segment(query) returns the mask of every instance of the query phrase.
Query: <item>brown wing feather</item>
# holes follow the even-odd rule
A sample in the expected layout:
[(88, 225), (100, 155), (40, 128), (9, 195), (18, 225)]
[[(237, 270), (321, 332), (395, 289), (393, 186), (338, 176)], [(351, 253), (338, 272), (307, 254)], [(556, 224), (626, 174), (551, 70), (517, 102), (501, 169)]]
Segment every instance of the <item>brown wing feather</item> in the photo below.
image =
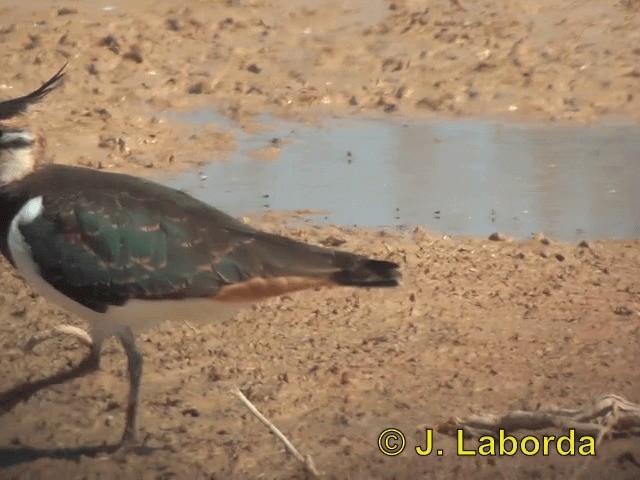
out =
[(337, 284), (325, 279), (312, 277), (294, 276), (267, 277), (255, 277), (246, 281), (223, 286), (217, 294), (213, 298), (219, 301), (239, 302), (240, 301), (249, 302), (262, 300), (267, 298), (310, 288), (337, 285)]

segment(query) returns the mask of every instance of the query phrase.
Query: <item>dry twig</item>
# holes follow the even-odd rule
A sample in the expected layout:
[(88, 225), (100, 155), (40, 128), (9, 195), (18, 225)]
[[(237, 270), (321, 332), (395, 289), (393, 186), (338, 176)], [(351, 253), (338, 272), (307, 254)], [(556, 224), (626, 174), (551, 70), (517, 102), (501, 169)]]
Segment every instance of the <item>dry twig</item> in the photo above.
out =
[(282, 441), (286, 448), (297, 460), (303, 464), (306, 471), (314, 478), (320, 478), (320, 473), (318, 472), (310, 455), (303, 456), (281, 431), (262, 414), (246, 397), (239, 389), (233, 389), (232, 393), (238, 397), (252, 413), (255, 416), (264, 424)]
[(470, 435), (477, 436), (495, 433), (500, 429), (512, 431), (521, 429), (536, 430), (552, 427), (567, 429), (575, 429), (576, 434), (591, 435), (597, 437), (598, 444), (605, 436), (640, 436), (640, 405), (633, 403), (618, 395), (610, 394), (601, 397), (591, 406), (578, 409), (542, 408), (535, 411), (515, 410), (501, 416), (489, 414), (475, 414), (463, 419), (452, 418), (446, 423), (439, 426), (439, 432), (453, 434), (460, 428)]
[[(462, 429), (471, 436), (492, 435), (502, 428), (506, 431), (513, 431), (522, 429), (531, 430), (537, 430), (553, 427), (565, 430), (574, 429), (577, 435), (587, 435), (595, 437), (595, 445), (600, 445), (606, 436), (640, 436), (640, 405), (633, 403), (618, 395), (608, 394), (597, 399), (592, 406), (579, 409), (541, 408), (535, 411), (515, 410), (501, 416), (489, 414), (480, 414), (472, 415), (464, 419), (452, 418), (446, 423), (438, 427), (439, 432), (455, 435), (458, 429)], [(574, 472), (573, 478), (579, 478), (586, 470), (590, 457), (586, 457), (580, 468)]]

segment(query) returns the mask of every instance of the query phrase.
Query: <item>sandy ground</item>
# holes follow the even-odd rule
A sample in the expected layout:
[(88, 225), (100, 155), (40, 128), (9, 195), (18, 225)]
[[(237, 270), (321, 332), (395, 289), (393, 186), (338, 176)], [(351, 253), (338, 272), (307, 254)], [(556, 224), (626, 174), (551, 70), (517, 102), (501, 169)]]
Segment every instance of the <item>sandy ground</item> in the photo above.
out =
[[(116, 441), (122, 430), (127, 368), (121, 348), (114, 340), (105, 347), (101, 373), (43, 392), (0, 418), (0, 478), (304, 478), (303, 469), (229, 391), (237, 386), (314, 461), (326, 478), (640, 478), (640, 449), (635, 438), (611, 438), (598, 447), (596, 458), (542, 457), (457, 457), (453, 438), (437, 432), (433, 441), (447, 453), (423, 458), (410, 452), (423, 440), (425, 426), (434, 428), (453, 416), (550, 405), (586, 406), (603, 393), (616, 393), (640, 402), (640, 371), (634, 367), (640, 355), (640, 244), (636, 241), (595, 240), (584, 247), (535, 239), (523, 242), (441, 237), (424, 231), (384, 231), (304, 226), (274, 213), (251, 220), (260, 227), (315, 243), (339, 237), (343, 248), (401, 262), (404, 275), (403, 287), (391, 290), (335, 290), (298, 293), (266, 302), (221, 325), (166, 325), (138, 339), (146, 361), (139, 428), (149, 447), (168, 447), (146, 455), (17, 461), (15, 453), (29, 448), (74, 447)], [(272, 2), (262, 1), (191, 2), (188, 8), (155, 2), (128, 8), (124, 2), (74, 1), (25, 5), (12, 1), (0, 8), (1, 69), (0, 99), (27, 93), (68, 61), (67, 83), (23, 122), (47, 133), (47, 152), (54, 161), (149, 175), (197, 166), (236, 147), (232, 135), (212, 124), (197, 128), (171, 121), (164, 112), (199, 107), (218, 109), (251, 131), (256, 113), (267, 112), (313, 122), (326, 115), (399, 116), (488, 116), (506, 121), (589, 122), (612, 118), (640, 119), (640, 3), (636, 1), (529, 2), (375, 1), (363, 12), (355, 1)], [(32, 292), (5, 262), (0, 273), (0, 392), (23, 380), (38, 378), (76, 363), (86, 349), (70, 338), (47, 341), (30, 353), (23, 348), (33, 335), (62, 322), (80, 323)], [(386, 457), (377, 450), (378, 434), (391, 426), (406, 432), (409, 448), (398, 457)]]

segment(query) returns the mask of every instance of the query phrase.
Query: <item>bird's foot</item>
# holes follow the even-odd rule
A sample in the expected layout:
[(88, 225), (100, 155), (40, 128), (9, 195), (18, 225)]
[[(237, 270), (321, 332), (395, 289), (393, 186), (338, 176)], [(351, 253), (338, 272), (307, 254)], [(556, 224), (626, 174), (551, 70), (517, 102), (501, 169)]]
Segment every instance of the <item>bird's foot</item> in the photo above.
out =
[(119, 442), (113, 448), (108, 454), (113, 457), (127, 456), (133, 454), (133, 455), (146, 456), (158, 451), (174, 451), (176, 450), (169, 446), (156, 447), (152, 447), (146, 444), (146, 441), (141, 440), (135, 431), (127, 429)]
[(144, 442), (140, 440), (140, 439), (134, 426), (131, 428), (127, 427), (118, 445), (118, 451), (126, 453), (139, 453), (139, 451), (143, 451), (146, 447)]

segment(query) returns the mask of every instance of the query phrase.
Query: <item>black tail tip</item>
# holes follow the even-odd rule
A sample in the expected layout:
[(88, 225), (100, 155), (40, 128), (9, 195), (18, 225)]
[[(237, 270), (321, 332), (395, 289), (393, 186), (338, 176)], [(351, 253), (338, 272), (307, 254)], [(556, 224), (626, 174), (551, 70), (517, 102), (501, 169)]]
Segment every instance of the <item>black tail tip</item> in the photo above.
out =
[(368, 259), (364, 259), (350, 267), (335, 273), (332, 278), (336, 283), (346, 286), (377, 287), (393, 287), (398, 286), (402, 275), (399, 271), (399, 264), (388, 261)]

